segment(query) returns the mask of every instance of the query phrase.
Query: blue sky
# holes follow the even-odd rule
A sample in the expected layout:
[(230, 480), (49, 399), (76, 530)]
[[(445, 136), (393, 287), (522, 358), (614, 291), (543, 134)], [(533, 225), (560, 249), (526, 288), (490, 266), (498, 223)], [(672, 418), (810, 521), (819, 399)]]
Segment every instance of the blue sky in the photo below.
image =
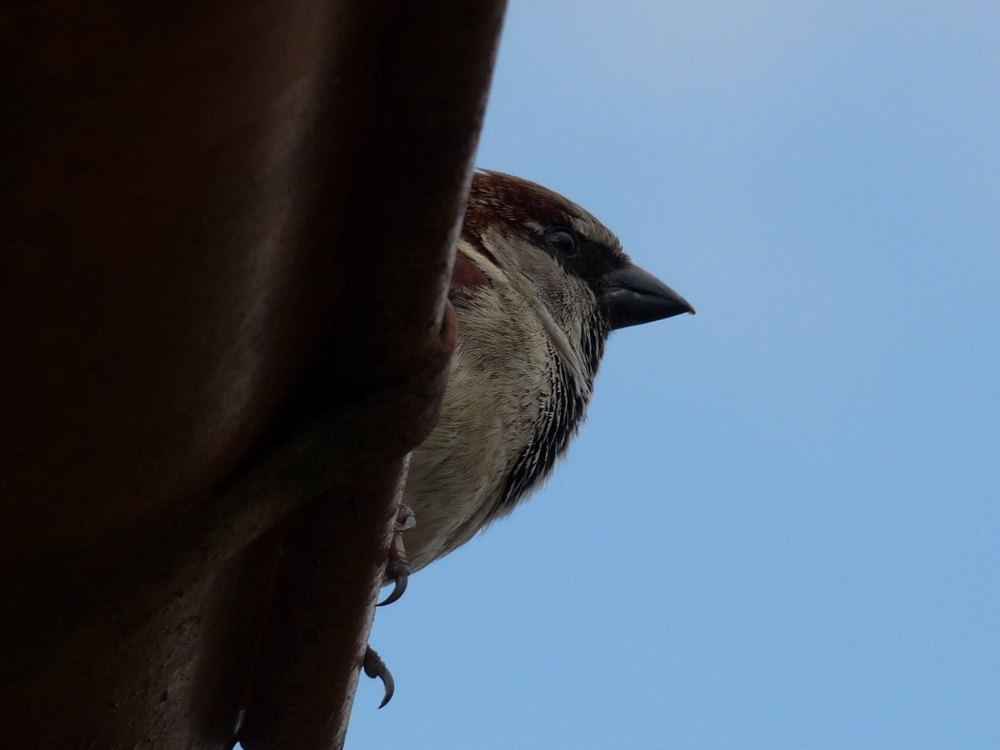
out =
[(402, 601), (378, 613), (372, 640), (397, 677), (397, 696), (379, 712), (380, 686), (363, 678), (356, 700), (347, 747), (468, 748), (950, 748), (1000, 748), (1000, 6), (994, 2), (531, 2), (511, 1), (477, 163), (544, 183), (587, 207), (619, 234), (629, 254), (692, 301), (699, 314), (614, 334), (582, 435), (547, 487), (506, 521), (416, 577)]

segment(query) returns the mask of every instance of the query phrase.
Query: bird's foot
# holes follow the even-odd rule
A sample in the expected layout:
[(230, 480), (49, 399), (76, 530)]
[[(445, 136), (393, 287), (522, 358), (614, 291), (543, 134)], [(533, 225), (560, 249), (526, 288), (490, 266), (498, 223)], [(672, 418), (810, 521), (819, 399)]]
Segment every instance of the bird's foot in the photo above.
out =
[[(389, 595), (376, 606), (383, 606), (397, 601), (406, 590), (410, 569), (403, 542), (403, 532), (413, 528), (416, 523), (415, 515), (409, 507), (401, 503), (398, 508), (393, 530), (388, 559), (384, 575), (385, 582), (392, 581), (394, 585)], [(371, 678), (379, 678), (384, 686), (384, 697), (378, 708), (384, 707), (393, 697), (395, 689), (394, 680), (386, 665), (374, 649), (367, 645), (362, 664), (365, 674)]]
[(366, 645), (366, 650), (363, 658), (362, 665), (365, 674), (370, 678), (377, 678), (382, 681), (384, 688), (384, 696), (379, 706), (379, 710), (386, 705), (393, 697), (395, 688), (394, 680), (386, 665), (375, 650)]
[(383, 601), (379, 602), (377, 606), (384, 606), (395, 602), (402, 596), (406, 589), (410, 572), (410, 567), (405, 552), (403, 537), (403, 532), (413, 528), (416, 524), (415, 514), (407, 505), (400, 503), (394, 525), (388, 560), (384, 576), (384, 580), (393, 582), (393, 589)]

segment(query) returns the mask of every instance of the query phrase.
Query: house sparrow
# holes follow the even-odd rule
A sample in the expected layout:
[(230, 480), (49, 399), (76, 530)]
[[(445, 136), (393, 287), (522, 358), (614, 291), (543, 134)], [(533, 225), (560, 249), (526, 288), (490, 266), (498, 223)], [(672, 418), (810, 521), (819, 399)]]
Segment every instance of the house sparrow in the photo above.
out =
[[(588, 212), (554, 192), (526, 180), (496, 172), (477, 172), (473, 178), (448, 296), (458, 320), (458, 341), (451, 362), (441, 418), (429, 436), (412, 454), (386, 577), (398, 584), (383, 605), (400, 597), (408, 575), (458, 548), (499, 518), (506, 516), (544, 482), (578, 430), (584, 418), (608, 335), (613, 330), (695, 311), (689, 303), (655, 277), (630, 262), (616, 237)], [(364, 667), (369, 676), (389, 676), (373, 650)], [(387, 701), (391, 694), (391, 676), (386, 682)]]
[(695, 311), (687, 301), (646, 271), (632, 264), (611, 232), (582, 208), (537, 184), (498, 172), (479, 172), (474, 175), (458, 247), (449, 296), (458, 320), (458, 342), (452, 359), (442, 414), (434, 430), (412, 455), (403, 501), (414, 514), (416, 525), (401, 533), (411, 569), (415, 572), (459, 547), (499, 518), (506, 516), (544, 482), (582, 424), (608, 334), (613, 330)]

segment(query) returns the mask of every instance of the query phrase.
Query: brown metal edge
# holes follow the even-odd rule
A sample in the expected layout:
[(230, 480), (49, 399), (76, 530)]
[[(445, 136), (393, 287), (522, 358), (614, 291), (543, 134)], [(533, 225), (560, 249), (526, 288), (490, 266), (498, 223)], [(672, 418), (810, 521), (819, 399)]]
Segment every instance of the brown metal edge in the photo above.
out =
[[(482, 119), (505, 5), (468, 1), (396, 5), (380, 40), (378, 99), (372, 112), (365, 157), (359, 161), (342, 233), (345, 247), (360, 249), (344, 259), (342, 271), (348, 282), (340, 299), (341, 320), (363, 321), (364, 325), (344, 325), (336, 348), (353, 356), (333, 362), (329, 372), (347, 393), (362, 396), (400, 387), (425, 372), (453, 342), (454, 325), (443, 306)], [(396, 493), (403, 478), (403, 458), (382, 446), (350, 466), (350, 480), (333, 503), (326, 497), (302, 509), (289, 524), (282, 567), (240, 741), (247, 750), (324, 750), (342, 747), (389, 542)], [(353, 436), (363, 444), (379, 444), (407, 423), (395, 413), (370, 421), (367, 430)], [(434, 422), (428, 419), (411, 421), (413, 447)], [(412, 395), (421, 403), (439, 404), (441, 391), (430, 394), (418, 387)]]

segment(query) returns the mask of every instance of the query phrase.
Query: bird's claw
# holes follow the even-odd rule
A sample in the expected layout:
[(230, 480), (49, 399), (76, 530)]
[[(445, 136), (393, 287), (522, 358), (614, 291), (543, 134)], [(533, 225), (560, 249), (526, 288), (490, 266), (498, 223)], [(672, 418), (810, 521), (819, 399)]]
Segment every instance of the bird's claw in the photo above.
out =
[(378, 602), (376, 606), (385, 606), (393, 603), (402, 597), (407, 587), (409, 574), (409, 568), (404, 559), (402, 565), (398, 567), (391, 564), (387, 565), (385, 575), (386, 579), (393, 581), (393, 589), (382, 601)]
[[(409, 507), (401, 503), (397, 511), (384, 579), (394, 583), (393, 589), (386, 598), (376, 606), (383, 606), (395, 602), (402, 596), (406, 589), (411, 568), (406, 557), (402, 533), (416, 526), (415, 515)], [(385, 663), (371, 646), (367, 646), (362, 664), (363, 670), (368, 677), (381, 679), (384, 687), (384, 697), (378, 708), (384, 707), (393, 697), (395, 690), (394, 680)]]
[(381, 709), (392, 699), (395, 689), (395, 684), (392, 676), (386, 665), (375, 650), (366, 645), (366, 651), (363, 658), (362, 666), (365, 673), (369, 678), (377, 678), (382, 681), (384, 688), (384, 696), (378, 708)]
[(384, 577), (386, 581), (392, 581), (394, 585), (393, 589), (385, 599), (377, 604), (377, 606), (384, 606), (392, 603), (401, 598), (406, 589), (410, 572), (410, 567), (405, 552), (403, 533), (416, 525), (415, 515), (411, 509), (404, 504), (400, 504), (394, 524), (392, 539), (389, 552), (389, 557), (386, 567)]

